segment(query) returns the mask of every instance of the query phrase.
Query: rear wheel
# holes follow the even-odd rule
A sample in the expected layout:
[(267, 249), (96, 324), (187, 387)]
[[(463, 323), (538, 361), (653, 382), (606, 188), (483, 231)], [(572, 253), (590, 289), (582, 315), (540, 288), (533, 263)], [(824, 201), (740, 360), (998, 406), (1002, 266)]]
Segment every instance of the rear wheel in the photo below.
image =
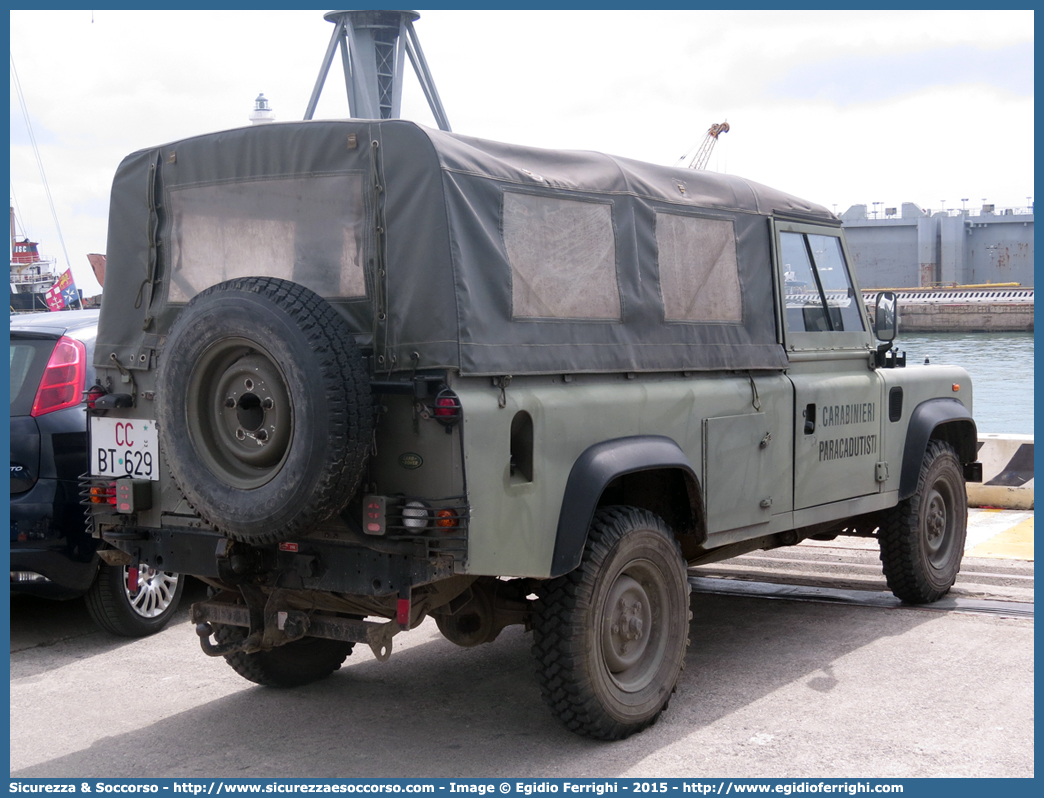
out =
[(581, 564), (576, 570), (549, 583), (534, 612), (534, 651), (543, 697), (557, 717), (573, 732), (600, 739), (622, 739), (651, 725), (666, 707), (684, 664), (691, 615), (686, 567), (677, 544), (664, 522), (652, 513), (632, 507), (609, 507), (599, 510), (593, 521)]
[[(286, 688), (301, 686), (326, 677), (338, 669), (353, 650), (354, 643), (311, 637), (306, 637), (269, 650), (252, 653), (238, 652), (224, 656), (227, 663), (241, 676), (252, 682), (269, 687)], [(215, 627), (214, 638), (218, 644), (244, 638), (248, 631), (242, 627), (223, 625)]]
[(886, 514), (879, 529), (880, 556), (887, 583), (895, 596), (908, 603), (929, 603), (937, 600), (950, 590), (959, 572), (966, 538), (967, 518), (967, 496), (962, 467), (952, 447), (940, 440), (930, 440), (922, 462), (916, 492)]
[(131, 589), (129, 567), (104, 565), (99, 566), (97, 577), (85, 595), (85, 602), (92, 619), (104, 629), (116, 635), (128, 637), (142, 637), (159, 631), (167, 625), (177, 610), (184, 587), (184, 578), (176, 573), (159, 571), (143, 565), (139, 570), (136, 585)]

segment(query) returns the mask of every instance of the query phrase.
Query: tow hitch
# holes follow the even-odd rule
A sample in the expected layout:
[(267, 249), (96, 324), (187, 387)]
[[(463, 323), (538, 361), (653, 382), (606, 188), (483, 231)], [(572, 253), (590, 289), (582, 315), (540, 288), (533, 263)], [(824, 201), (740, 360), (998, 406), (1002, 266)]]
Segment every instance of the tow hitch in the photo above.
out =
[[(392, 650), (392, 639), (402, 628), (396, 621), (378, 623), (293, 609), (285, 602), (286, 591), (276, 590), (267, 596), (255, 588), (243, 590), (247, 605), (211, 600), (194, 603), (191, 609), (191, 617), (200, 640), (202, 650), (209, 656), (223, 656), (238, 652), (251, 653), (266, 650), (309, 636), (369, 645), (376, 659), (382, 662), (390, 657)], [(213, 624), (244, 627), (250, 631), (244, 638), (221, 643), (210, 642), (214, 631)]]

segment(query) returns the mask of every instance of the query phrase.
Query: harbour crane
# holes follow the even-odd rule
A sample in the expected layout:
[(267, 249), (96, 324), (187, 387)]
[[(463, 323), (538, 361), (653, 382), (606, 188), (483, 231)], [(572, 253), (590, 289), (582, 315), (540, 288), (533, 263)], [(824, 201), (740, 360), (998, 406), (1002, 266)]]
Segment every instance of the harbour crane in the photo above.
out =
[(695, 155), (688, 165), (689, 168), (700, 170), (706, 169), (705, 168), (715, 144), (720, 135), (729, 131), (730, 127), (727, 121), (711, 125), (706, 134)]

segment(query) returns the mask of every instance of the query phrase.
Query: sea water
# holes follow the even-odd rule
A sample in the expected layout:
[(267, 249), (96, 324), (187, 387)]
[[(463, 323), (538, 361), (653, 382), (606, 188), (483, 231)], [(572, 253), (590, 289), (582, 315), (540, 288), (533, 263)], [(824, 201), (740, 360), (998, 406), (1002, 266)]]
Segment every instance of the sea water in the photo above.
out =
[(922, 364), (927, 356), (931, 364), (960, 365), (971, 374), (973, 389), (973, 412), (979, 433), (1011, 433), (1032, 435), (1034, 431), (1034, 339), (1032, 333), (920, 333), (916, 334), (900, 334), (895, 343), (897, 349), (906, 351), (908, 365)]

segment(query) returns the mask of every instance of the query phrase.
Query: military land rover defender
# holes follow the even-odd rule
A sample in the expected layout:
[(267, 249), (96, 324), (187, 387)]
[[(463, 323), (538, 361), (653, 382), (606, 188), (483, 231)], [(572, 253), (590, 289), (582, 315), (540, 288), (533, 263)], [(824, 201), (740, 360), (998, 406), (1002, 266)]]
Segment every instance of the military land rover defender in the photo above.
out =
[(90, 403), (91, 471), (84, 479), (85, 505), (110, 562), (195, 574), (213, 589), (192, 611), (203, 650), (264, 686), (296, 686), (331, 674), (361, 642), (384, 661), (396, 636), (431, 615), (446, 638), (464, 647), (490, 642), (510, 623), (531, 628), (542, 693), (555, 715), (577, 733), (613, 740), (644, 729), (665, 709), (685, 660), (691, 613), (687, 568), (748, 552), (843, 535), (877, 537), (888, 586), (905, 602), (931, 602), (947, 592), (959, 571), (966, 531), (965, 480), (978, 477), (970, 376), (953, 366), (909, 367), (890, 344), (897, 328), (894, 295), (882, 294), (868, 319), (837, 217), (819, 206), (736, 177), (656, 166), (595, 153), (538, 150), (429, 130), (406, 121), (346, 121), (283, 123), (200, 136), (134, 153), (119, 166), (112, 189), (105, 284)]

